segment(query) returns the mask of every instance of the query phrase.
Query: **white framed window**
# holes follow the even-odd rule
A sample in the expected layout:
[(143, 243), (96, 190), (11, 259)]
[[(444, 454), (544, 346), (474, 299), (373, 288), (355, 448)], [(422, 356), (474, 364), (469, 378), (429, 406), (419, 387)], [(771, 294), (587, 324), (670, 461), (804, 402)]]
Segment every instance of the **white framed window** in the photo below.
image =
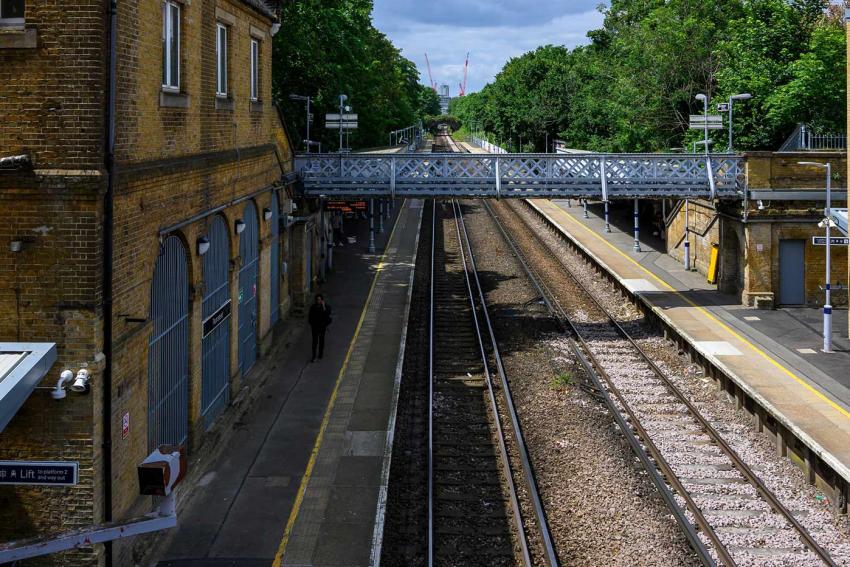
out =
[(179, 90), (180, 82), (180, 5), (173, 1), (165, 1), (162, 6), (163, 20), (162, 46), (163, 50), (162, 75), (162, 85), (165, 90)]
[(228, 60), (227, 49), (227, 42), (228, 28), (222, 24), (217, 24), (216, 31), (216, 51), (217, 71), (216, 94), (219, 96), (227, 96), (227, 64)]
[(250, 88), (250, 97), (252, 101), (257, 101), (259, 98), (259, 40), (255, 39), (251, 39), (251, 48), (250, 53), (251, 55), (250, 76), (251, 83)]
[(22, 26), (25, 22), (24, 16), (25, 14), (25, 0), (0, 0), (0, 26)]

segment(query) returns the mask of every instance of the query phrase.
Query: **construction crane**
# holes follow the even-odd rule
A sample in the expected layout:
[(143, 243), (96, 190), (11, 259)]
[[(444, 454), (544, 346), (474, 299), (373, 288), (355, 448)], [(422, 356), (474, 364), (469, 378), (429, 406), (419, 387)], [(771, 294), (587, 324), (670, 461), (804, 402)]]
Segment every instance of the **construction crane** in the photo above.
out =
[(463, 83), (459, 85), (460, 89), (459, 90), (459, 96), (464, 96), (466, 91), (467, 85), (468, 70), (469, 58), (469, 52), (467, 52), (466, 58), (464, 66), (464, 72)]
[(434, 81), (432, 75), (430, 63), (428, 56), (426, 51), (425, 56), (426, 62), (429, 78), (430, 87), (436, 92), (437, 90), (437, 85)]

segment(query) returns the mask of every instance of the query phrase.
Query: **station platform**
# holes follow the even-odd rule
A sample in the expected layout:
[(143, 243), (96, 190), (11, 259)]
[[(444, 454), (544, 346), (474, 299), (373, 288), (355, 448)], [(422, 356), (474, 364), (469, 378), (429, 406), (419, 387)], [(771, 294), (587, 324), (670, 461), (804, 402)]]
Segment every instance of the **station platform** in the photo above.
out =
[(311, 330), (304, 319), (289, 319), (268, 355), (260, 361), (251, 378), (261, 382), (260, 393), (242, 407), (222, 433), (214, 457), (190, 464), (190, 493), (178, 509), (179, 525), (156, 541), (140, 542), (148, 549), (156, 549), (148, 563), (163, 567), (267, 567), (271, 565), (369, 565), (375, 541), (380, 541), (396, 403), (420, 221), (422, 201), (410, 200), (397, 204), (383, 234), (376, 234), (376, 254), (368, 254), (368, 221), (346, 221), (346, 236), (356, 236), (357, 243), (334, 249), (334, 269), (319, 289), (333, 309), (333, 323), (327, 332), (324, 359), (310, 363)]
[(679, 332), (695, 350), (728, 375), (744, 391), (844, 479), (850, 481), (850, 341), (842, 337), (847, 327), (847, 310), (834, 310), (834, 354), (822, 353), (820, 313), (816, 308), (756, 310), (742, 306), (737, 298), (719, 292), (707, 283), (701, 274), (686, 271), (682, 265), (663, 252), (642, 243), (643, 252), (633, 252), (633, 235), (612, 225), (612, 233), (604, 233), (604, 219), (591, 214), (589, 219), (583, 218), (583, 208), (577, 200), (529, 200), (529, 204), (543, 215), (664, 321)]
[(375, 277), (342, 366), (317, 439), (273, 565), (355, 566), (372, 564), (380, 553), (392, 445), (416, 255), (423, 202), (419, 200), (405, 201), (381, 261), (374, 267)]

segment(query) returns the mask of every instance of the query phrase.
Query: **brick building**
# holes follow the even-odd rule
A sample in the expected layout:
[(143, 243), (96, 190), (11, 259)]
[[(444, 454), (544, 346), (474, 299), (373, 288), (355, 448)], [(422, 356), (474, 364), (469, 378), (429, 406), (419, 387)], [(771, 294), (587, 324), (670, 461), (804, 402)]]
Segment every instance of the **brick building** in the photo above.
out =
[[(284, 323), (292, 308), (303, 304), (317, 271), (317, 215), (309, 203), (299, 203), (296, 222), (290, 222), (292, 153), (284, 127), (271, 98), (272, 36), (279, 30), (275, 2), (264, 0), (86, 0), (68, 3), (55, 0), (1, 0), (0, 15), (0, 341), (57, 343), (58, 360), (41, 385), (54, 387), (62, 369), (90, 370), (90, 392), (53, 400), (47, 390), (35, 391), (0, 435), (0, 459), (73, 460), (81, 465), (77, 486), (36, 488), (0, 486), (0, 540), (51, 533), (148, 512), (152, 501), (137, 496), (136, 465), (159, 443), (183, 443), (192, 451), (203, 451), (205, 436), (239, 390), (251, 387), (251, 370), (268, 349), (274, 328)], [(49, 557), (32, 564), (93, 565), (107, 563), (110, 552), (98, 547)], [(114, 564), (131, 564), (127, 544), (112, 550)]]
[[(812, 237), (824, 235), (824, 230), (817, 225), (823, 219), (825, 182), (823, 170), (799, 165), (799, 161), (831, 162), (833, 174), (832, 185), (836, 194), (846, 191), (846, 152), (749, 152), (745, 154), (749, 201), (716, 204), (705, 200), (691, 200), (687, 217), (692, 266), (703, 274), (707, 274), (712, 247), (717, 247), (719, 255), (717, 282), (721, 290), (740, 296), (743, 304), (764, 308), (788, 305), (821, 306), (824, 300), (825, 246), (813, 245)], [(833, 288), (832, 305), (847, 306), (848, 262), (847, 247), (832, 247), (831, 279)], [(666, 229), (666, 251), (681, 262), (684, 258), (685, 209), (682, 203), (674, 203)], [(841, 201), (834, 199), (833, 206), (840, 206)]]

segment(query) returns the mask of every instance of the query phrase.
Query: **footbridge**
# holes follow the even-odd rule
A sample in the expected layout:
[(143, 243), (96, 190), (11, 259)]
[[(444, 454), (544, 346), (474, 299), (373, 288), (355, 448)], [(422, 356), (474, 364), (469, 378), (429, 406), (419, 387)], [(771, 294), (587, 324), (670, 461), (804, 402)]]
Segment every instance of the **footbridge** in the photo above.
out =
[(742, 199), (745, 191), (744, 159), (739, 156), (722, 154), (563, 154), (364, 154), (313, 154), (296, 156), (296, 166), (306, 196), (336, 198), (401, 197), (470, 198), (585, 198), (605, 200), (624, 199), (679, 198)]

